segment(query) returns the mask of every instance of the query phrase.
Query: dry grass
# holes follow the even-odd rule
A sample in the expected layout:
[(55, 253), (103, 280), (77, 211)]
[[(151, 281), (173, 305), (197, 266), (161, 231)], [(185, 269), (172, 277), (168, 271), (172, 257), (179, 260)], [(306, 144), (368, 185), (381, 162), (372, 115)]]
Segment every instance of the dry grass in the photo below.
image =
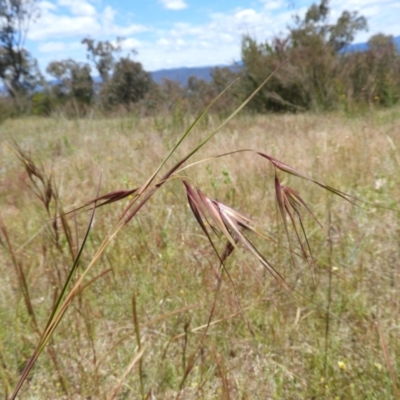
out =
[[(190, 186), (250, 217), (271, 241), (247, 233), (251, 242), (294, 290), (284, 289), (242, 245), (224, 262), (229, 275), (221, 272), (219, 261), (188, 205), (185, 187), (177, 178), (166, 183), (119, 233), (88, 274), (86, 281), (95, 280), (76, 296), (21, 390), (20, 398), (100, 399), (117, 398), (245, 399), (286, 398), (365, 399), (396, 398), (400, 372), (400, 334), (398, 213), (373, 206), (359, 208), (311, 183), (278, 171), (280, 182), (297, 191), (323, 226), (322, 230), (306, 211), (302, 216), (313, 257), (306, 262), (288, 252), (288, 240), (275, 198), (274, 169), (268, 161), (250, 152), (205, 161), (179, 173)], [(102, 170), (101, 194), (141, 186), (174, 145), (183, 129), (165, 120), (128, 118), (108, 120), (17, 119), (1, 124), (0, 203), (3, 229), (0, 234), (0, 395), (11, 394), (48, 321), (54, 303), (70, 271), (73, 257), (86, 232), (90, 211), (68, 217), (73, 245), (69, 243), (61, 222), (56, 227), (47, 221), (62, 206), (66, 212), (95, 198)], [(271, 155), (311, 177), (368, 202), (398, 209), (400, 154), (400, 111), (394, 109), (353, 118), (335, 114), (323, 115), (239, 116), (199, 151), (191, 162), (247, 147)], [(130, 198), (98, 209), (74, 281), (83, 272)], [(53, 176), (55, 195), (48, 210), (29, 187), (29, 174), (10, 148), (11, 138), (30, 155), (45, 177)], [(178, 163), (218, 121), (215, 116), (200, 124), (172, 158)], [(290, 243), (297, 254), (295, 231), (288, 226)], [(26, 291), (21, 283), (21, 273), (27, 282)], [(215, 246), (223, 252), (225, 241)], [(211, 325), (207, 326), (214, 303)]]

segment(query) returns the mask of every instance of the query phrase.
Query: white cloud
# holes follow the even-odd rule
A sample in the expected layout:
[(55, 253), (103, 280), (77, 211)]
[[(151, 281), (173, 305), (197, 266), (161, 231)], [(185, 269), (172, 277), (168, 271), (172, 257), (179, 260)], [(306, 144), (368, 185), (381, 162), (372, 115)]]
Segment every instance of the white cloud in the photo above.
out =
[(188, 7), (185, 1), (183, 0), (159, 0), (163, 5), (166, 9), (175, 10), (180, 10)]
[[(152, 70), (175, 67), (230, 64), (235, 60), (240, 60), (240, 47), (242, 36), (247, 33), (260, 42), (287, 32), (287, 26), (293, 24), (292, 15), (297, 14), (303, 16), (306, 10), (316, 0), (299, 0), (294, 2), (295, 7), (288, 7), (289, 0), (260, 0), (257, 8), (257, 1), (247, 2), (248, 6), (228, 10), (223, 13), (212, 13), (201, 23), (190, 23), (190, 19), (179, 23), (170, 24), (168, 28), (160, 28), (131, 23), (123, 24), (117, 23), (118, 14), (110, 5), (99, 9), (100, 0), (54, 0), (58, 3), (48, 1), (41, 1), (41, 17), (31, 28), (28, 38), (47, 43), (39, 43), (38, 50), (43, 56), (40, 60), (70, 58), (85, 61), (85, 50), (79, 41), (86, 36), (101, 40), (110, 40), (119, 35), (126, 38), (122, 44), (123, 50), (137, 49), (140, 53), (134, 58), (143, 63), (145, 69)], [(396, 0), (331, 0), (331, 20), (335, 21), (344, 10), (357, 11), (368, 18), (370, 31), (357, 34), (356, 41), (365, 41), (374, 33), (381, 32), (400, 36), (400, 25), (398, 21), (400, 1)], [(187, 6), (184, 0), (159, 0), (166, 8), (177, 10)], [(137, 36), (137, 33), (148, 32), (146, 36)], [(66, 43), (64, 49), (60, 41)]]
[[(45, 40), (82, 38), (88, 36), (98, 38), (117, 36), (127, 36), (148, 30), (145, 26), (138, 24), (130, 24), (123, 26), (116, 23), (115, 18), (116, 13), (112, 7), (108, 6), (99, 13), (89, 2), (82, 0), (58, 0), (59, 7), (54, 6), (54, 4), (45, 1), (38, 4), (40, 11), (40, 17), (37, 22), (32, 25), (28, 33), (28, 38), (31, 40), (40, 41)], [(67, 7), (72, 15), (66, 14), (61, 8)]]
[(273, 15), (271, 10), (265, 9), (258, 11), (252, 8), (238, 8), (225, 13), (217, 13), (211, 14), (209, 20), (203, 24), (196, 25), (185, 22), (176, 23), (168, 30), (159, 30), (153, 31), (157, 37), (153, 43), (147, 42), (142, 44), (138, 58), (144, 65), (146, 69), (151, 70), (188, 66), (196, 66), (230, 64), (240, 59), (240, 48), (242, 36), (246, 34), (250, 34), (260, 40), (271, 38), (275, 35), (290, 22), (293, 10), (286, 10), (278, 15)]
[(157, 40), (156, 44), (160, 46), (168, 46), (170, 45), (170, 41), (164, 38), (161, 38)]
[(58, 0), (58, 4), (65, 7), (70, 9), (71, 13), (74, 15), (81, 16), (93, 16), (96, 14), (96, 10), (91, 4), (84, 0)]
[(282, 8), (285, 8), (286, 5), (285, 4), (282, 0), (274, 1), (266, 0), (264, 1), (265, 5), (265, 9), (270, 10), (274, 10)]
[(243, 22), (247, 21), (251, 22), (254, 21), (255, 17), (257, 20), (259, 15), (254, 9), (245, 9), (239, 11), (234, 14), (234, 18), (239, 21), (243, 21)]
[(236, 42), (238, 45), (238, 54), (241, 38), (245, 34), (250, 34), (255, 36), (260, 40), (264, 40), (273, 36), (277, 33), (280, 28), (285, 27), (290, 20), (291, 16), (291, 12), (283, 13), (278, 16), (274, 16), (269, 12), (264, 11), (258, 12), (253, 9), (237, 9), (228, 14), (216, 13), (211, 15), (208, 23), (201, 25), (193, 25), (186, 23), (177, 23), (168, 31), (159, 31), (159, 36), (164, 39), (163, 45), (166, 45), (166, 41), (172, 45), (180, 39), (185, 39), (189, 43), (204, 42), (208, 42), (214, 46), (220, 47), (222, 51), (225, 44)]
[(99, 32), (100, 35), (113, 36), (125, 37), (130, 35), (139, 33), (147, 31), (149, 29), (142, 25), (134, 24), (129, 25), (124, 27), (125, 26), (120, 26), (113, 24), (113, 25), (108, 27), (108, 29), (107, 29), (101, 33)]
[[(143, 46), (143, 45), (139, 40), (132, 38), (127, 38), (129, 39), (125, 39), (120, 42), (121, 49), (125, 51), (133, 51), (137, 50)], [(113, 43), (116, 44), (116, 43), (117, 42)]]
[(96, 19), (89, 16), (79, 17), (74, 17), (55, 15), (48, 13), (41, 16), (39, 23), (33, 24), (28, 35), (29, 39), (34, 40), (45, 40), (51, 38), (67, 38), (90, 35), (93, 32), (99, 32), (102, 28)]
[(60, 52), (65, 50), (67, 46), (66, 45), (64, 42), (47, 42), (39, 45), (38, 48), (41, 53), (55, 53)]
[(40, 10), (46, 11), (51, 10), (55, 10), (57, 8), (54, 4), (49, 2), (50, 1), (41, 1), (40, 3), (39, 1), (37, 5)]
[(113, 24), (116, 13), (116, 12), (112, 7), (108, 6), (103, 10), (101, 19), (106, 26), (112, 25)]
[(54, 55), (55, 53), (64, 55), (64, 58), (70, 58), (69, 53), (79, 51), (84, 48), (80, 42), (69, 42), (69, 43), (57, 41), (49, 41), (51, 42), (42, 43), (38, 46), (39, 52), (50, 55)]

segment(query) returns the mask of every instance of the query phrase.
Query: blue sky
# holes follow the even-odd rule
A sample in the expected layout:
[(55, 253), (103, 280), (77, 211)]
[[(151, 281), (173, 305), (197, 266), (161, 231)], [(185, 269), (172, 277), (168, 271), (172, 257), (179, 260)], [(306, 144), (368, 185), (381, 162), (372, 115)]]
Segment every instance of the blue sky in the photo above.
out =
[[(134, 49), (138, 52), (134, 59), (141, 62), (148, 71), (166, 68), (231, 64), (240, 59), (240, 44), (242, 35), (248, 33), (260, 41), (284, 33), (294, 14), (304, 15), (307, 8), (315, 1), (309, 0), (162, 0), (121, 1), (112, 0), (46, 0), (37, 2), (41, 16), (31, 23), (26, 42), (26, 46), (38, 60), (43, 71), (50, 61), (72, 58), (78, 61), (85, 61), (85, 47), (80, 43), (83, 38), (88, 37), (98, 40), (114, 41), (118, 37), (123, 37), (123, 48), (125, 52)], [(379, 32), (400, 36), (400, 0), (330, 0), (331, 18), (335, 21), (343, 10), (357, 11), (368, 19), (369, 31), (360, 33), (356, 38), (356, 42), (366, 41), (371, 35)]]

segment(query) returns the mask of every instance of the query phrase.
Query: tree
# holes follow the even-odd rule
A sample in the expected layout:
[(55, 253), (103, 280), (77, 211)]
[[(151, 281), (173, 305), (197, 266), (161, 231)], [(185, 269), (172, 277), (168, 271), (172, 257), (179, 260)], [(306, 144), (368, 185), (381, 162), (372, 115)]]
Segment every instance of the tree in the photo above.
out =
[(18, 106), (21, 105), (20, 100), (21, 96), (33, 90), (41, 78), (36, 62), (24, 47), (27, 34), (30, 22), (38, 16), (35, 0), (0, 0), (0, 78), (3, 82), (9, 94), (15, 101)]
[(91, 70), (89, 65), (85, 63), (79, 63), (71, 59), (67, 59), (67, 60), (51, 62), (45, 71), (57, 79), (57, 83), (53, 87), (53, 91), (56, 96), (60, 98), (66, 98), (71, 97), (79, 101), (87, 104), (91, 102), (94, 93), (93, 88), (93, 81), (90, 72)]
[(329, 30), (329, 43), (336, 52), (340, 51), (354, 41), (355, 36), (356, 32), (363, 30), (367, 30), (367, 20), (362, 16), (358, 16), (356, 12), (352, 12), (344, 11), (335, 24)]
[(361, 16), (355, 11), (351, 12), (347, 11), (343, 11), (341, 15), (338, 19), (335, 24), (329, 24), (328, 19), (330, 10), (329, 5), (329, 0), (321, 0), (319, 4), (312, 4), (302, 21), (299, 16), (295, 16), (295, 26), (290, 28), (291, 38), (294, 44), (306, 44), (308, 39), (319, 38), (324, 44), (328, 44), (333, 51), (338, 52), (351, 43), (354, 39), (356, 32), (367, 29), (367, 21), (365, 17)]
[(165, 113), (170, 114), (175, 111), (176, 108), (181, 108), (182, 104), (182, 100), (184, 96), (184, 89), (179, 82), (165, 78), (163, 78), (162, 82), (158, 85), (152, 85), (151, 89), (148, 93), (147, 97), (153, 100), (154, 103), (158, 110), (163, 110)]
[(197, 78), (196, 76), (190, 76), (188, 79), (186, 87), (186, 96), (187, 98), (196, 100), (197, 99), (204, 99), (207, 95), (210, 90), (210, 86), (205, 80), (201, 78)]
[(370, 37), (368, 41), (369, 49), (374, 52), (382, 55), (384, 54), (390, 57), (398, 57), (398, 52), (392, 35), (387, 35), (379, 33)]
[(366, 19), (355, 12), (344, 11), (334, 24), (329, 23), (329, 0), (322, 0), (317, 4), (313, 4), (307, 11), (304, 18), (295, 17), (293, 26), (289, 27), (289, 31), (286, 37), (275, 38), (269, 43), (258, 43), (250, 37), (244, 37), (242, 44), (242, 60), (244, 64), (244, 77), (242, 85), (247, 93), (251, 93), (264, 79), (266, 71), (272, 72), (276, 68), (285, 60), (289, 60), (271, 79), (266, 88), (258, 94), (252, 102), (252, 106), (260, 112), (266, 109), (283, 110), (324, 109), (334, 108), (337, 103), (338, 93), (336, 82), (342, 64), (340, 53), (354, 38), (357, 31), (366, 29), (367, 25)]
[[(240, 75), (240, 67), (236, 65), (233, 67), (216, 67), (211, 72), (211, 79), (210, 85), (213, 91), (213, 97), (215, 97), (236, 81)], [(240, 82), (236, 82), (222, 98), (213, 106), (213, 110), (222, 116), (227, 115), (234, 109), (238, 107), (244, 99), (241, 90)]]
[(224, 90), (237, 79), (238, 79), (239, 75), (238, 71), (240, 70), (240, 67), (236, 66), (234, 68), (224, 67), (215, 67), (211, 72), (211, 79), (212, 77), (211, 85), (216, 89), (217, 93), (221, 93)]
[(90, 104), (94, 94), (93, 87), (93, 82), (92, 78), (90, 74), (91, 70), (90, 66), (87, 64), (78, 63), (71, 71), (72, 89), (72, 96), (76, 99), (84, 103)]
[(366, 64), (369, 70), (370, 96), (369, 102), (374, 102), (386, 106), (390, 106), (396, 103), (400, 100), (400, 58), (395, 44), (391, 35), (377, 34), (371, 37), (368, 41), (369, 49), (366, 53), (368, 59)]
[(124, 58), (121, 58), (115, 65), (112, 77), (108, 85), (107, 84), (106, 94), (108, 102), (115, 105), (120, 104), (128, 105), (136, 102), (142, 99), (154, 83), (149, 73), (144, 70), (141, 63), (133, 61), (128, 57)]
[(113, 68), (115, 64), (114, 53), (121, 51), (120, 41), (121, 43), (121, 38), (117, 38), (116, 45), (113, 44), (107, 41), (104, 42), (100, 41), (97, 42), (92, 39), (86, 38), (82, 40), (82, 44), (86, 44), (87, 48), (87, 57), (95, 66), (99, 74), (102, 79), (102, 83), (106, 83), (108, 82)]

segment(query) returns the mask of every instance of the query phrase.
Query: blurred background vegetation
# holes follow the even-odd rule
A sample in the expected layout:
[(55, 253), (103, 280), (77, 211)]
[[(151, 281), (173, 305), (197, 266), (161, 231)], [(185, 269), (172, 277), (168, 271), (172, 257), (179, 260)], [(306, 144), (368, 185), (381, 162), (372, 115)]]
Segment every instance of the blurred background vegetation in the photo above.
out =
[(125, 57), (119, 57), (121, 37), (111, 42), (84, 38), (81, 44), (87, 48), (87, 63), (82, 63), (71, 59), (51, 61), (46, 69), (46, 80), (34, 57), (26, 51), (18, 27), (35, 17), (34, 3), (17, 0), (6, 0), (0, 12), (4, 22), (0, 27), (0, 78), (3, 84), (3, 94), (0, 98), (0, 113), (3, 119), (24, 113), (45, 116), (60, 113), (68, 117), (79, 117), (94, 112), (109, 115), (134, 111), (141, 115), (158, 114), (163, 111), (175, 115), (198, 112), (229, 84), (240, 78), (231, 90), (231, 95), (215, 108), (214, 112), (225, 114), (242, 101), (284, 60), (288, 60), (273, 77), (265, 89), (256, 96), (249, 106), (249, 110), (260, 113), (290, 111), (288, 112), (339, 110), (358, 112), (377, 107), (389, 107), (397, 103), (400, 97), (400, 57), (392, 36), (376, 34), (369, 38), (367, 51), (348, 51), (348, 46), (352, 43), (357, 32), (367, 29), (367, 20), (354, 11), (344, 11), (335, 23), (331, 23), (329, 0), (323, 0), (309, 8), (304, 17), (294, 16), (292, 25), (288, 27), (286, 33), (265, 42), (259, 42), (250, 36), (243, 37), (241, 51), (241, 62), (231, 67), (214, 68), (210, 82), (191, 76), (185, 85), (165, 79), (159, 85), (153, 81), (150, 73), (144, 70), (140, 62), (133, 60), (135, 52)]

